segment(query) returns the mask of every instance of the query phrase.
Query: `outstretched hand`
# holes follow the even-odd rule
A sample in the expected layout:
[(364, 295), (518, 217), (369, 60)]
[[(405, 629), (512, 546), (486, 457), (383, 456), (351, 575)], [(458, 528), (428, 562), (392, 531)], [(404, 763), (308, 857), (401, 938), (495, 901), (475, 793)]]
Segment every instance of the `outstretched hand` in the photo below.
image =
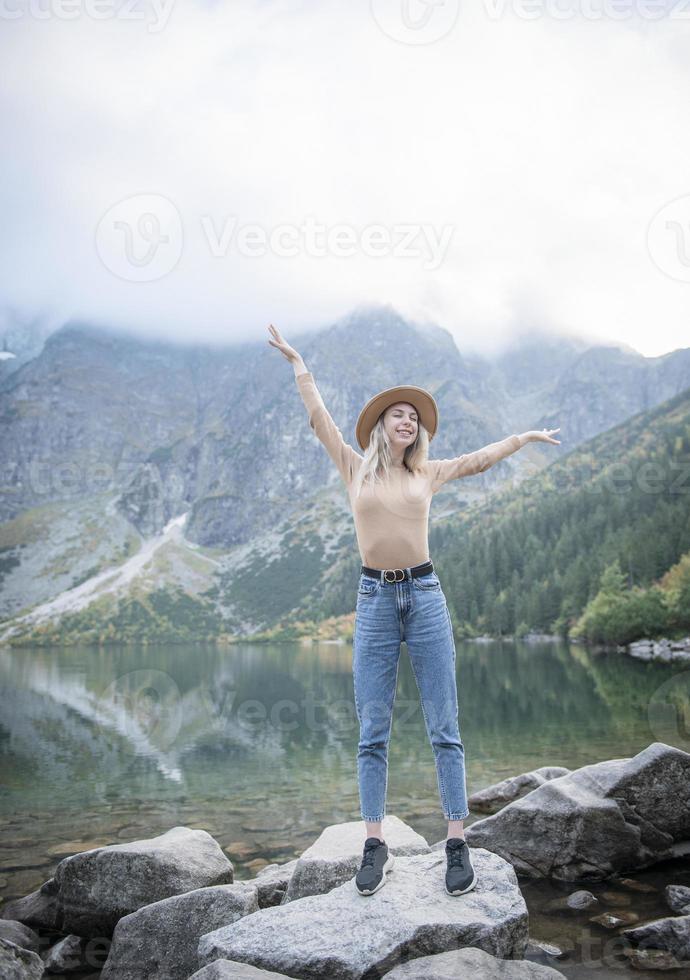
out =
[(268, 328), (272, 334), (274, 339), (269, 339), (268, 343), (276, 348), (292, 363), (300, 359), (301, 355), (290, 345), (284, 339), (278, 330), (271, 323)]
[(546, 442), (557, 445), (560, 445), (560, 440), (552, 439), (552, 435), (560, 431), (560, 427), (552, 430), (542, 429), (544, 430), (533, 430), (527, 433), (530, 441), (539, 441)]

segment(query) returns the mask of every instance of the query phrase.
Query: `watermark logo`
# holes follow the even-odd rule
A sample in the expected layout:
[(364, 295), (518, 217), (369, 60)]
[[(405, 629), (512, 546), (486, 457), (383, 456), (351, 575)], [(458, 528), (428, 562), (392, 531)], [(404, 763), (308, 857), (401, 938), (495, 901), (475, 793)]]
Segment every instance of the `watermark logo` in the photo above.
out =
[(114, 20), (145, 23), (148, 33), (160, 33), (166, 26), (173, 9), (174, 0), (0, 0), (0, 20), (18, 20), (28, 18), (41, 21), (53, 20), (66, 21), (73, 21), (79, 18), (85, 18), (97, 21), (105, 21)]
[(448, 35), (457, 21), (459, 6), (458, 0), (371, 0), (371, 10), (374, 19), (384, 34), (396, 41), (411, 45), (421, 45), (433, 43)]
[(672, 745), (686, 752), (690, 752), (690, 670), (685, 670), (674, 674), (661, 684), (653, 693), (649, 701), (647, 711), (649, 726), (656, 740)]
[(183, 246), (183, 233), (181, 217), (175, 205), (163, 195), (139, 194), (125, 199), (112, 206), (99, 221), (96, 232), (96, 246), (99, 257), (107, 269), (119, 278), (134, 282), (148, 282), (160, 279), (173, 270), (181, 257)]
[(509, 14), (521, 20), (535, 20), (549, 18), (556, 21), (567, 21), (577, 18), (590, 21), (612, 20), (621, 21), (637, 18), (648, 21), (669, 20), (684, 20), (690, 18), (690, 10), (687, 0), (483, 0), (484, 9), (489, 19), (496, 21)]
[[(235, 255), (244, 258), (349, 258), (353, 257), (411, 259), (418, 260), (423, 271), (436, 271), (445, 261), (455, 229), (454, 225), (436, 226), (430, 223), (369, 224), (361, 226), (345, 223), (326, 224), (309, 215), (297, 223), (280, 223), (270, 226), (254, 223), (239, 223), (237, 215), (217, 216), (203, 213), (192, 222), (200, 225), (201, 238), (211, 258), (220, 259)], [(148, 282), (160, 279), (175, 268), (183, 252), (183, 232), (181, 216), (173, 203), (162, 195), (142, 194), (132, 196), (112, 206), (100, 220), (96, 232), (96, 249), (105, 267), (119, 278), (134, 282)]]
[(269, 227), (254, 223), (237, 226), (237, 216), (231, 215), (221, 223), (216, 222), (211, 215), (202, 215), (201, 220), (202, 229), (212, 256), (220, 259), (232, 251), (246, 258), (259, 258), (269, 255), (281, 258), (304, 256), (311, 258), (348, 258), (359, 254), (371, 258), (388, 257), (422, 259), (422, 268), (426, 271), (435, 271), (443, 263), (455, 229), (453, 225), (445, 225), (438, 229), (430, 223), (372, 224), (359, 228), (347, 223), (328, 225), (309, 215), (299, 224), (284, 223)]
[(647, 232), (647, 248), (650, 256), (658, 268), (669, 277), (690, 284), (690, 195), (685, 195), (667, 203), (655, 214), (649, 224)]
[(176, 741), (184, 720), (180, 690), (175, 680), (166, 672), (154, 669), (141, 669), (128, 672), (117, 677), (101, 692), (98, 703), (98, 715), (104, 727), (116, 730), (142, 751), (164, 751), (170, 749)]

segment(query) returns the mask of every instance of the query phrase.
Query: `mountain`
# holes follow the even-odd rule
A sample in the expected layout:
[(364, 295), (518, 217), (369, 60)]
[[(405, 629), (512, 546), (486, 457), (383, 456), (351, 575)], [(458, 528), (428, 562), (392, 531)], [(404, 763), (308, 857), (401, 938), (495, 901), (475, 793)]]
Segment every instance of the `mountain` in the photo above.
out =
[(627, 588), (646, 589), (659, 582), (690, 550), (690, 387), (653, 409), (639, 413), (582, 444), (516, 487), (503, 487), (483, 506), (435, 525), (430, 534), (430, 549), (437, 561), (454, 618), (463, 633), (515, 634), (522, 626), (535, 631), (562, 631), (573, 625), (591, 598), (597, 594), (605, 568), (618, 560)]
[(49, 318), (38, 316), (30, 317), (22, 316), (18, 311), (8, 308), (0, 308), (0, 389), (3, 381), (7, 378), (26, 362), (38, 356), (41, 351), (48, 336), (59, 326)]
[[(25, 627), (44, 629), (49, 637), (106, 631), (106, 636), (176, 636), (196, 623), (191, 635), (250, 634), (277, 626), (299, 632), (299, 622), (349, 615), (359, 560), (344, 488), (334, 467), (308, 425), (290, 365), (264, 341), (227, 347), (145, 340), (130, 334), (71, 322), (50, 334), (39, 352), (0, 383), (1, 464), (0, 491), (0, 616), (32, 615)], [(648, 359), (629, 349), (587, 345), (572, 338), (545, 340), (528, 334), (494, 361), (462, 353), (447, 330), (408, 322), (391, 307), (360, 307), (323, 330), (288, 338), (302, 354), (345, 438), (354, 444), (354, 424), (362, 404), (381, 387), (409, 382), (430, 388), (439, 403), (440, 427), (431, 456), (454, 456), (519, 430), (561, 426), (561, 447), (533, 444), (482, 476), (453, 483), (434, 499), (435, 517), (464, 512), (470, 503), (482, 500), (511, 474), (518, 485), (580, 444), (690, 386), (690, 360), (687, 349)]]

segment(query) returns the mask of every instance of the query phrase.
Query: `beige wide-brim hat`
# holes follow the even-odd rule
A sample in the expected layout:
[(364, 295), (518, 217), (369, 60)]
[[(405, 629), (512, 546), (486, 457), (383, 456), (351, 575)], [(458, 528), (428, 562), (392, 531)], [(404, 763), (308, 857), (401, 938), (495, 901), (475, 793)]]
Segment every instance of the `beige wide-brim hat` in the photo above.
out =
[(356, 425), (356, 438), (361, 448), (365, 451), (369, 443), (370, 434), (380, 415), (389, 406), (398, 402), (408, 402), (414, 406), (423, 425), (428, 431), (430, 441), (438, 428), (439, 414), (437, 405), (432, 395), (426, 389), (412, 385), (402, 385), (385, 389), (372, 397), (361, 410)]

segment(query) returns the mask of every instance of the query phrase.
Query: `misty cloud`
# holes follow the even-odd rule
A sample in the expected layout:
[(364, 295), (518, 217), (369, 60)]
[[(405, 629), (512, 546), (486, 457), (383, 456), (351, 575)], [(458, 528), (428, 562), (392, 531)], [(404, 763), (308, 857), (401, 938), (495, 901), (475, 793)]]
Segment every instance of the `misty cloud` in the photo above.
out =
[[(0, 165), (3, 229), (0, 263), (0, 303), (26, 311), (131, 326), (159, 335), (217, 339), (263, 338), (269, 320), (286, 332), (329, 322), (361, 302), (391, 303), (408, 317), (437, 320), (464, 346), (488, 347), (529, 326), (620, 339), (649, 355), (686, 343), (690, 276), (684, 279), (690, 138), (687, 107), (689, 18), (668, 2), (655, 17), (639, 3), (630, 5), (630, 17), (591, 16), (592, 5), (571, 3), (569, 19), (551, 5), (504, 3), (448, 5), (431, 35), (433, 11), (412, 0), (405, 22), (401, 3), (267, 0), (241, 3), (147, 2), (2, 0), (0, 47), (4, 78), (0, 106), (6, 142)], [(651, 246), (647, 229), (663, 208), (670, 208), (670, 224), (656, 222)], [(312, 249), (300, 228), (321, 227)]]

